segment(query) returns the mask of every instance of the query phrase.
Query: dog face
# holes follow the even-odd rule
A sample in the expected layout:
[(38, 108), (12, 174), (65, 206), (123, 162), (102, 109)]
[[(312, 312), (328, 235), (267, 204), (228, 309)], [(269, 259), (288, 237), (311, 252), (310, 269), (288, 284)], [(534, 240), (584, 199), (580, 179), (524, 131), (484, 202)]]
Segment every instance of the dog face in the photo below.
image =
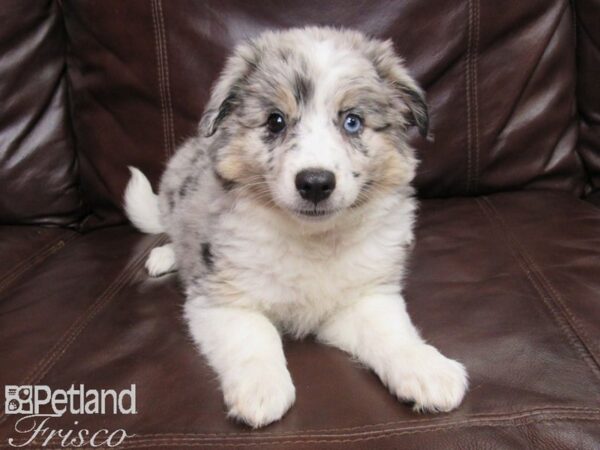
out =
[(249, 197), (304, 223), (333, 221), (346, 211), (360, 207), (378, 195), (395, 191), (397, 187), (409, 184), (414, 176), (417, 163), (412, 150), (406, 143), (406, 129), (415, 124), (424, 137), (428, 133), (427, 108), (421, 91), (405, 70), (391, 43), (367, 38), (360, 33), (323, 28), (307, 28), (278, 32), (268, 32), (237, 48), (216, 85), (201, 125), (202, 132), (211, 139), (209, 149), (215, 174), (226, 189), (235, 189), (237, 194)]

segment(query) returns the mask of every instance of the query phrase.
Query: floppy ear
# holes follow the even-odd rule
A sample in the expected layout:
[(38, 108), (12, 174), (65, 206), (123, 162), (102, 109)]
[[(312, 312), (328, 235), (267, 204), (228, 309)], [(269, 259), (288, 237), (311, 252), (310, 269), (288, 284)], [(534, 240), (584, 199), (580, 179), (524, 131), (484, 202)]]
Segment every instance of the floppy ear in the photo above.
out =
[(214, 135), (224, 120), (239, 106), (241, 99), (240, 94), (246, 79), (256, 67), (256, 51), (254, 47), (249, 44), (242, 44), (236, 48), (235, 52), (227, 61), (224, 68), (212, 90), (211, 95), (203, 116), (200, 122), (200, 127), (206, 138)]
[(409, 74), (405, 67), (402, 59), (395, 53), (392, 41), (388, 39), (384, 41), (373, 40), (368, 50), (369, 55), (380, 77), (390, 85), (398, 97), (408, 108), (408, 113), (406, 117), (408, 125), (416, 125), (422, 137), (427, 137), (429, 130), (429, 117), (428, 108), (423, 91)]
[(427, 138), (429, 134), (429, 114), (424, 92), (414, 83), (413, 87), (405, 85), (398, 88), (403, 92), (405, 100), (411, 112), (411, 116), (409, 119), (409, 124), (417, 126), (419, 132), (423, 138)]

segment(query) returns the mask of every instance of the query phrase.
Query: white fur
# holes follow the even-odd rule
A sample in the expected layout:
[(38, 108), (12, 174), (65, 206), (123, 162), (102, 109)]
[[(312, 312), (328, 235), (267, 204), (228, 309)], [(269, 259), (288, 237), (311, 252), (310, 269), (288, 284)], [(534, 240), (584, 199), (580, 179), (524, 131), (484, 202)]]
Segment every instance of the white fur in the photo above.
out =
[[(202, 296), (191, 297), (184, 307), (192, 335), (213, 368), (219, 373), (229, 413), (254, 427), (260, 427), (281, 417), (293, 402), (294, 396), (280, 351), (280, 343), (272, 324), (296, 337), (314, 333), (323, 342), (346, 351), (375, 371), (392, 393), (400, 399), (414, 401), (414, 410), (435, 412), (454, 410), (460, 403), (468, 385), (466, 371), (460, 363), (447, 358), (423, 340), (411, 322), (397, 284), (379, 283), (397, 271), (398, 248), (412, 241), (412, 220), (414, 201), (392, 197), (373, 205), (367, 217), (349, 218), (325, 236), (306, 234), (274, 219), (265, 211), (241, 203), (220, 221), (214, 242), (228, 241), (228, 256), (240, 268), (231, 274), (235, 289), (244, 290), (245, 296), (230, 300), (224, 308), (212, 308), (213, 300)], [(235, 312), (235, 319), (226, 315), (228, 311)], [(361, 220), (358, 228), (353, 220)]]
[(336, 50), (330, 42), (309, 43), (303, 50), (310, 57), (311, 65), (319, 82), (315, 86), (314, 99), (314, 107), (305, 112), (303, 119), (298, 125), (299, 145), (298, 151), (287, 152), (276, 181), (272, 186), (276, 203), (289, 209), (297, 209), (298, 198), (294, 183), (294, 175), (302, 169), (315, 167), (333, 172), (336, 178), (336, 188), (329, 200), (332, 209), (342, 209), (347, 207), (355, 200), (360, 188), (358, 181), (352, 175), (352, 169), (361, 170), (363, 161), (357, 155), (353, 158), (343, 157), (344, 153), (339, 151), (344, 145), (344, 138), (335, 127), (330, 118), (330, 111), (335, 109), (333, 94), (340, 79), (349, 73), (360, 73), (369, 69), (366, 61), (356, 59), (344, 51)]
[(467, 378), (465, 369), (461, 364), (445, 357), (439, 351), (422, 340), (411, 322), (401, 298), (393, 294), (374, 294), (359, 301), (333, 317), (322, 325), (318, 332), (318, 338), (322, 341), (346, 351), (374, 370), (391, 392), (401, 399), (414, 401), (414, 409), (421, 411), (450, 411), (460, 404), (467, 386)]
[(131, 173), (131, 177), (124, 194), (124, 208), (130, 221), (140, 230), (146, 233), (153, 234), (158, 234), (165, 231), (161, 223), (158, 196), (153, 192), (149, 181), (137, 168), (129, 167)]
[(279, 333), (273, 324), (262, 314), (251, 309), (230, 307), (218, 307), (204, 308), (200, 298), (186, 303), (185, 315), (194, 338), (200, 343), (203, 352), (219, 375), (229, 415), (254, 427), (261, 427), (279, 419), (295, 401), (295, 389), (288, 371)]
[[(161, 184), (160, 213), (149, 184), (140, 172), (132, 169), (132, 179), (126, 193), (126, 209), (133, 223), (141, 229), (157, 233), (163, 223), (174, 245), (153, 250), (146, 267), (155, 275), (177, 267), (186, 288), (185, 316), (193, 339), (219, 377), (229, 415), (257, 428), (280, 419), (295, 401), (295, 391), (282, 349), (280, 332), (299, 338), (313, 333), (321, 342), (345, 350), (374, 371), (397, 398), (413, 401), (416, 411), (448, 411), (460, 405), (468, 384), (465, 368), (426, 343), (410, 320), (401, 291), (401, 279), (413, 237), (413, 226), (416, 204), (410, 184), (417, 163), (408, 145), (398, 149), (406, 165), (396, 186), (353, 208), (363, 181), (352, 175), (353, 171), (367, 172), (378, 155), (374, 147), (368, 157), (351, 148), (332, 118), (336, 111), (335, 92), (339, 78), (371, 70), (356, 49), (359, 44), (373, 50), (377, 45), (354, 34), (330, 30), (310, 29), (266, 36), (261, 43), (266, 47), (282, 42), (295, 42), (299, 53), (304, 52), (315, 87), (314, 100), (296, 125), (298, 139), (296, 149), (276, 151), (275, 175), (268, 171), (269, 190), (278, 208), (222, 186), (207, 151), (213, 142), (211, 134), (190, 139), (169, 163)], [(315, 166), (336, 172), (337, 186), (327, 204), (335, 213), (317, 221), (295, 216), (293, 212), (302, 201), (292, 182), (297, 171)], [(230, 61), (213, 94), (208, 111), (215, 111), (252, 54)], [(267, 152), (256, 138), (244, 146), (250, 160), (264, 159)], [(396, 58), (391, 59), (400, 84), (414, 85)], [(380, 43), (385, 52), (390, 53), (390, 43)], [(242, 47), (240, 54), (251, 51)]]
[(175, 254), (171, 243), (162, 246), (154, 248), (150, 253), (146, 261), (145, 266), (150, 276), (154, 277), (158, 277), (162, 275), (176, 270), (176, 263)]

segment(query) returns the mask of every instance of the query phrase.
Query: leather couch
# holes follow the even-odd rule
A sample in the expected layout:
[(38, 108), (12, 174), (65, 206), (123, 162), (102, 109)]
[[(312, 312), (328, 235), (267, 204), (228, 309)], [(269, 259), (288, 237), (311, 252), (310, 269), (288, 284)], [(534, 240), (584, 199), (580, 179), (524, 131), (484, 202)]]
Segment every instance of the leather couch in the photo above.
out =
[[(502, 2), (475, 0), (305, 0), (301, 1), (165, 0), (2, 0), (0, 7), (0, 371), (0, 385), (47, 385), (54, 389), (83, 384), (88, 388), (122, 389), (136, 384), (137, 415), (66, 415), (51, 419), (53, 429), (125, 429), (130, 436), (118, 448), (494, 448), (600, 448), (600, 21), (600, 1), (537, 0)], [(155, 184), (177, 145), (194, 132), (212, 83), (235, 42), (269, 27), (292, 27), (311, 23), (345, 26), (392, 39), (413, 74), (428, 91), (434, 142), (411, 136), (422, 160), (416, 182), (421, 200), (416, 243), (405, 290), (409, 311), (425, 337), (445, 354), (466, 364), (471, 386), (461, 407), (448, 414), (420, 415), (391, 397), (375, 376), (338, 351), (307, 341), (284, 343), (297, 392), (297, 402), (283, 420), (257, 432), (227, 420), (215, 377), (195, 350), (181, 320), (182, 294), (175, 274), (151, 279), (142, 266), (149, 251), (166, 237), (142, 235), (125, 222), (120, 204), (130, 164), (141, 168)], [(14, 430), (17, 416), (0, 411), (0, 449), (26, 438)], [(47, 448), (61, 448), (56, 437)]]

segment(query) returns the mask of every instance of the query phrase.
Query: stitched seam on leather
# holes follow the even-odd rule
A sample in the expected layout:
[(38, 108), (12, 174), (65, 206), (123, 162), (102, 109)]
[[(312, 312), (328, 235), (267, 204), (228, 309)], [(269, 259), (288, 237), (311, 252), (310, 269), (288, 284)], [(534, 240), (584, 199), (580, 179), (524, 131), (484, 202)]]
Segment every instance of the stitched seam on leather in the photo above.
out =
[(470, 192), (471, 187), (472, 157), (472, 144), (471, 103), (471, 64), (473, 21), (473, 0), (469, 0), (468, 3), (467, 39), (467, 44), (465, 66), (465, 97), (467, 113), (467, 174), (466, 189), (467, 193)]
[[(509, 248), (515, 259), (544, 303), (565, 336), (567, 340), (591, 370), (595, 377), (600, 378), (600, 372), (598, 367), (594, 360), (594, 356), (571, 323), (557, 304), (557, 300), (553, 297), (552, 293), (542, 282), (539, 271), (534, 268), (525, 256), (526, 253), (514, 236), (509, 231), (507, 225), (503, 220), (501, 215), (494, 207), (490, 199), (486, 197), (481, 199), (476, 199), (478, 205), (486, 218), (490, 221), (492, 225), (501, 229)], [(494, 214), (499, 221), (494, 220)]]
[[(96, 315), (106, 307), (115, 296), (135, 274), (143, 262), (149, 251), (152, 247), (160, 245), (167, 240), (165, 236), (160, 235), (152, 241), (141, 254), (124, 268), (115, 279), (86, 310), (69, 328), (56, 342), (50, 351), (38, 363), (19, 385), (24, 385), (37, 384), (66, 352), (70, 346), (85, 329)], [(0, 423), (2, 423), (8, 418), (4, 412), (0, 410)]]
[(163, 83), (161, 66), (162, 64), (162, 55), (160, 51), (160, 47), (158, 35), (158, 29), (155, 4), (155, 0), (151, 1), (153, 27), (157, 65), (157, 74), (159, 90), (160, 101), (161, 117), (163, 133), (163, 142), (165, 149), (165, 154), (168, 154), (168, 144), (166, 120), (165, 103), (163, 89)]
[(475, 42), (473, 51), (472, 64), (472, 74), (471, 78), (472, 84), (472, 95), (474, 115), (473, 120), (474, 135), (473, 138), (473, 145), (475, 149), (475, 156), (473, 164), (472, 188), (474, 193), (478, 191), (480, 150), (479, 139), (479, 119), (478, 90), (478, 59), (480, 35), (480, 0), (475, 0), (474, 5), (474, 38)]
[(478, 85), (478, 55), (480, 36), (480, 4), (479, 0), (469, 0), (468, 5), (468, 18), (467, 45), (465, 65), (465, 81), (466, 97), (467, 119), (467, 184), (466, 189), (467, 193), (475, 192), (478, 188), (480, 152), (479, 137), (479, 124)]
[[(528, 254), (520, 243), (517, 238), (513, 237), (516, 246), (522, 257), (536, 275), (542, 285), (550, 295), (551, 298), (558, 307), (557, 309), (561, 312), (564, 318), (569, 325), (573, 332), (591, 357), (594, 363), (592, 367), (597, 377), (600, 378), (600, 368), (599, 359), (592, 349), (592, 341), (581, 322), (577, 319), (561, 296), (532, 257)], [(505, 229), (508, 230), (508, 226), (490, 199), (485, 199), (491, 209), (498, 217)]]
[(173, 115), (170, 88), (168, 52), (166, 38), (166, 31), (164, 23), (164, 17), (161, 0), (152, 0), (151, 5), (157, 63), (158, 79), (161, 108), (161, 114), (163, 129), (164, 149), (166, 158), (168, 158), (173, 154), (175, 147), (175, 137), (173, 119)]
[(38, 265), (50, 256), (66, 246), (67, 243), (74, 239), (78, 235), (68, 231), (65, 231), (45, 246), (22, 261), (4, 276), (0, 281), (0, 292), (4, 291), (4, 290), (26, 272), (32, 268)]
[[(327, 433), (335, 433), (354, 434), (371, 433), (380, 431), (386, 427), (395, 429), (399, 427), (409, 427), (414, 424), (424, 426), (446, 425), (451, 424), (462, 423), (462, 420), (451, 419), (447, 418), (443, 419), (436, 418), (432, 419), (420, 418), (397, 421), (393, 421), (376, 424), (366, 425), (351, 427), (344, 427), (324, 429), (309, 429), (296, 431), (282, 432), (261, 432), (257, 438), (268, 437), (273, 438), (284, 436), (288, 437), (296, 435), (321, 435)], [(600, 409), (587, 407), (571, 407), (541, 406), (534, 409), (516, 412), (501, 412), (473, 414), (465, 421), (471, 421), (475, 419), (490, 419), (495, 420), (503, 418), (507, 418), (536, 416), (542, 414), (574, 413), (583, 414), (600, 414)], [(234, 439), (239, 438), (248, 438), (248, 433), (156, 433), (154, 434), (137, 434), (136, 437), (146, 439), (159, 438), (190, 438), (197, 437)]]
[[(536, 270), (548, 289), (552, 292), (556, 301), (563, 309), (568, 318), (571, 322), (573, 327), (578, 334), (580, 339), (584, 344), (598, 367), (600, 367), (600, 359), (593, 349), (593, 341), (590, 337), (584, 325), (570, 309), (560, 293), (556, 289), (533, 259), (531, 259), (531, 264)], [(529, 258), (527, 254), (524, 255)]]
[[(562, 414), (558, 409), (554, 412), (544, 412), (524, 414), (512, 414), (508, 416), (478, 420), (461, 420), (439, 424), (434, 424), (409, 428), (388, 428), (365, 433), (345, 434), (329, 436), (324, 435), (294, 436), (286, 436), (289, 440), (279, 441), (283, 433), (269, 437), (262, 433), (254, 435), (247, 433), (239, 433), (240, 437), (236, 440), (224, 436), (213, 438), (200, 434), (195, 436), (185, 437), (170, 436), (151, 438), (146, 437), (150, 435), (137, 435), (129, 439), (119, 447), (126, 448), (137, 448), (143, 446), (153, 446), (173, 444), (179, 444), (183, 446), (204, 445), (226, 446), (269, 445), (288, 443), (333, 442), (346, 442), (379, 439), (397, 435), (419, 433), (473, 427), (489, 426), (493, 427), (512, 426), (520, 426), (549, 421), (566, 420), (580, 420), (595, 421), (600, 420), (600, 411), (592, 409), (584, 413)], [(53, 439), (49, 443), (54, 444), (60, 439)], [(3, 443), (0, 448), (9, 446)]]
[(142, 441), (133, 439), (122, 444), (122, 448), (131, 448), (175, 444), (179, 446), (209, 445), (216, 447), (246, 446), (296, 444), (325, 443), (343, 443), (374, 440), (388, 438), (394, 436), (433, 432), (475, 427), (515, 427), (550, 421), (569, 420), (600, 421), (600, 416), (595, 417), (576, 415), (549, 415), (551, 416), (532, 417), (520, 419), (504, 419), (500, 421), (486, 421), (466, 422), (437, 426), (401, 430), (393, 429), (380, 431), (371, 435), (351, 437), (338, 436), (337, 438), (309, 438), (290, 440), (263, 440), (258, 437), (254, 441), (249, 435), (250, 440), (233, 442), (198, 441), (175, 439)]
[(170, 154), (168, 132), (168, 128), (166, 114), (166, 97), (164, 93), (164, 87), (163, 72), (162, 68), (163, 64), (161, 46), (161, 40), (159, 36), (160, 33), (158, 24), (156, 0), (151, 1), (153, 27), (157, 65), (157, 73), (159, 92), (161, 116), (163, 135), (163, 141), (165, 156), (168, 158)]
[[(571, 310), (568, 306), (567, 302), (565, 302), (562, 296), (546, 276), (538, 264), (528, 253), (523, 250), (523, 256), (530, 264), (538, 274), (542, 282), (545, 286), (553, 295), (554, 300), (562, 307), (575, 332), (586, 347), (598, 367), (600, 367), (600, 359), (593, 350), (593, 339), (591, 339), (585, 327)], [(492, 208), (496, 209), (493, 205)]]
[(161, 33), (160, 35), (162, 42), (161, 50), (163, 54), (163, 78), (165, 85), (167, 119), (169, 130), (169, 156), (173, 154), (175, 149), (175, 137), (173, 115), (172, 100), (171, 95), (169, 70), (170, 68), (168, 56), (168, 47), (166, 37), (166, 28), (164, 22), (164, 16), (162, 4), (162, 0), (157, 0), (158, 10), (158, 16)]

